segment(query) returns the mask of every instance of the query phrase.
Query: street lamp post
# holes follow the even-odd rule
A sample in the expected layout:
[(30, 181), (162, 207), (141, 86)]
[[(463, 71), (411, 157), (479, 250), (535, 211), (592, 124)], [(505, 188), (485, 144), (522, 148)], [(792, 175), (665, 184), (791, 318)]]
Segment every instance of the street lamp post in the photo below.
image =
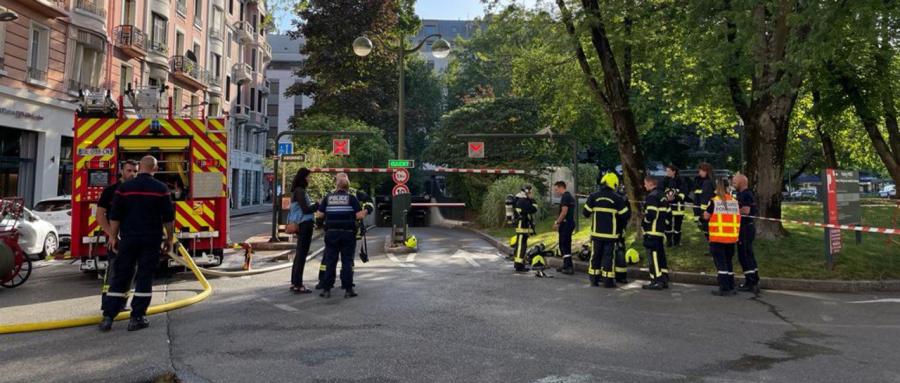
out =
[[(427, 36), (414, 47), (410, 49), (405, 49), (405, 38), (401, 35), (398, 46), (396, 48), (398, 55), (399, 96), (398, 105), (398, 147), (397, 151), (398, 159), (405, 159), (405, 92), (404, 65), (406, 56), (418, 52), (427, 41), (433, 37), (438, 38), (432, 45), (432, 55), (437, 58), (444, 58), (448, 56), (451, 48), (449, 42), (443, 39), (441, 34), (432, 34)], [(373, 44), (371, 40), (363, 35), (354, 40), (352, 46), (354, 54), (360, 57), (366, 57), (373, 49)]]

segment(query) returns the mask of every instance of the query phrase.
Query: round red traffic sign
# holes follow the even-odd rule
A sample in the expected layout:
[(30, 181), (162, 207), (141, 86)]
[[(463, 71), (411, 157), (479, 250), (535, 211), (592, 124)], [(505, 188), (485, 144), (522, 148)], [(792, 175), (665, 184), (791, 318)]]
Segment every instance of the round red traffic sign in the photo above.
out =
[(407, 194), (411, 193), (407, 185), (403, 184), (396, 184), (392, 191), (392, 196), (397, 196), (401, 194)]
[(392, 178), (396, 184), (405, 184), (409, 179), (409, 172), (407, 169), (403, 168), (398, 168), (400, 169), (395, 170), (392, 176)]

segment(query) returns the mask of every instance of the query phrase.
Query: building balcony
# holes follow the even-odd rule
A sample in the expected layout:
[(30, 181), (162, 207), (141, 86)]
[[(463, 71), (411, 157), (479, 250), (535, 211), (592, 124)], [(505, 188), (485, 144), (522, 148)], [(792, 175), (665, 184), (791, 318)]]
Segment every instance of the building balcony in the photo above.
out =
[(208, 81), (208, 92), (212, 95), (220, 95), (223, 93), (222, 80), (221, 76), (209, 72)]
[(89, 91), (87, 92), (98, 94), (103, 92), (102, 88), (98, 86), (93, 86), (75, 79), (69, 79), (67, 82), (67, 89), (69, 94), (74, 95), (78, 95), (79, 91)]
[(195, 90), (200, 89), (204, 89), (207, 87), (208, 77), (207, 71), (205, 70), (193, 61), (183, 56), (172, 56), (170, 63), (170, 69), (171, 73), (176, 79), (180, 80)]
[(232, 117), (239, 121), (248, 121), (250, 117), (250, 110), (249, 106), (244, 105), (240, 104), (236, 104), (232, 106), (232, 111), (231, 113)]
[(125, 54), (131, 58), (143, 58), (147, 53), (145, 42), (147, 39), (145, 33), (135, 26), (131, 25), (121, 25), (114, 28), (113, 32), (115, 45), (121, 49)]
[(105, 20), (107, 14), (106, 12), (105, 1), (99, 0), (75, 0), (75, 9), (84, 11)]
[(146, 42), (147, 50), (147, 61), (148, 63), (163, 67), (168, 67), (168, 63), (169, 59), (168, 54), (168, 48), (165, 42), (159, 42), (150, 40)]
[(236, 84), (241, 85), (250, 81), (252, 77), (251, 69), (249, 65), (245, 63), (235, 63), (232, 68), (232, 78)]
[(255, 31), (249, 22), (245, 21), (238, 21), (233, 24), (233, 28), (236, 34), (235, 36), (239, 43), (244, 44), (254, 41)]
[(266, 79), (264, 79), (257, 88), (259, 92), (265, 94), (269, 94), (270, 92), (270, 88), (269, 81)]
[(246, 123), (248, 125), (252, 125), (256, 127), (268, 127), (267, 120), (267, 116), (261, 112), (253, 111), (249, 111), (249, 118)]
[(260, 50), (263, 54), (263, 59), (266, 61), (271, 61), (272, 57), (272, 49), (270, 44), (266, 40), (266, 36), (257, 36), (257, 44)]
[(27, 1), (18, 2), (21, 4), (42, 15), (52, 18), (65, 17), (69, 17), (68, 7), (65, 0), (33, 0)]

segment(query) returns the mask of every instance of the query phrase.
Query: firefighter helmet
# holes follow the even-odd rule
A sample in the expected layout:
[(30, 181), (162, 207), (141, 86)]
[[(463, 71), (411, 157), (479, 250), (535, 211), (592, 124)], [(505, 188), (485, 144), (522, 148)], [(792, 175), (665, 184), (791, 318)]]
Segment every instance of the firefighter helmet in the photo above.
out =
[(417, 246), (417, 239), (414, 235), (410, 235), (405, 242), (406, 247), (411, 249), (415, 249)]
[(611, 189), (616, 190), (618, 187), (619, 180), (617, 175), (612, 172), (608, 172), (610, 173), (605, 174), (600, 181), (600, 184), (608, 187)]
[(633, 248), (629, 248), (626, 252), (625, 257), (627, 263), (630, 264), (638, 264), (640, 260), (639, 254), (638, 251)]
[(512, 247), (516, 246), (518, 237), (517, 235), (514, 235), (510, 237), (509, 244)]

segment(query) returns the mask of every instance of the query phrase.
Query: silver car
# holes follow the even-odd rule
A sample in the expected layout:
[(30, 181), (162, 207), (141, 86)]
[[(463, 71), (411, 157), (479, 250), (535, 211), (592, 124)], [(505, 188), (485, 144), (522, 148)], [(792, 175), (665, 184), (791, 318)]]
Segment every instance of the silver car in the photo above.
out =
[(67, 195), (45, 199), (36, 203), (32, 211), (42, 219), (51, 223), (56, 228), (59, 238), (60, 248), (68, 248), (71, 240), (72, 205), (71, 200), (71, 196)]

